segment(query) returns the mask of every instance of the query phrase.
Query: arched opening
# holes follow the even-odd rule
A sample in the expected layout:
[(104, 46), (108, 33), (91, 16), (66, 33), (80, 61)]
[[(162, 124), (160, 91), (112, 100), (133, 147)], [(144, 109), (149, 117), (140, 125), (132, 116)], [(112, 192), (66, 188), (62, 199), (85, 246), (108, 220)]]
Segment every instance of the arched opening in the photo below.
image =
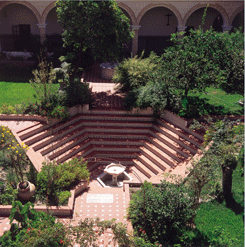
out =
[(223, 27), (222, 29), (223, 24), (223, 20), (221, 15), (218, 15), (215, 19), (212, 26), (213, 30), (219, 32), (223, 32)]
[(173, 44), (170, 40), (170, 34), (177, 32), (178, 21), (174, 13), (170, 9), (163, 7), (156, 7), (147, 11), (143, 16), (140, 21), (139, 38), (139, 53), (141, 53), (144, 49), (147, 56), (151, 51), (155, 52), (159, 55), (163, 53), (165, 48), (170, 46)]
[(53, 52), (56, 54), (57, 52), (60, 54), (62, 50), (62, 46), (63, 44), (62, 39), (62, 35), (63, 29), (58, 22), (58, 18), (57, 16), (56, 9), (54, 6), (49, 12), (46, 18), (45, 23), (47, 24), (46, 27), (46, 39), (47, 39), (46, 43), (48, 50), (48, 51)]
[(29, 8), (24, 5), (20, 4), (10, 4), (6, 6), (1, 10), (0, 22), (1, 42), (1, 47), (3, 51), (22, 51), (24, 50), (31, 51), (36, 48), (34, 47), (40, 39), (39, 30), (37, 25), (38, 21), (34, 13)]
[(233, 31), (237, 28), (243, 27), (242, 28), (242, 32), (244, 32), (244, 10), (243, 10), (237, 14), (232, 22), (232, 27), (233, 25), (232, 31)]
[[(212, 27), (215, 31), (223, 31), (222, 27), (223, 23), (223, 19), (221, 15), (216, 9), (212, 8), (208, 8), (207, 11), (204, 23), (203, 28), (204, 31), (208, 30)], [(202, 19), (204, 14), (205, 8), (200, 8), (192, 13), (189, 17), (186, 23), (187, 29), (187, 30), (194, 29), (198, 29), (199, 27), (202, 23)]]

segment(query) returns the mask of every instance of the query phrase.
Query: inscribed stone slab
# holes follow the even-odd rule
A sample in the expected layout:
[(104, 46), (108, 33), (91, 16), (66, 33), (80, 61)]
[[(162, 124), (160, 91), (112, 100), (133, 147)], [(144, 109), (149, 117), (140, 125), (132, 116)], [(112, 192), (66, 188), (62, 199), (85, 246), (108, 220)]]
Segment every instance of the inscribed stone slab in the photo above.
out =
[(113, 203), (113, 194), (88, 194), (87, 197), (86, 202), (89, 203)]

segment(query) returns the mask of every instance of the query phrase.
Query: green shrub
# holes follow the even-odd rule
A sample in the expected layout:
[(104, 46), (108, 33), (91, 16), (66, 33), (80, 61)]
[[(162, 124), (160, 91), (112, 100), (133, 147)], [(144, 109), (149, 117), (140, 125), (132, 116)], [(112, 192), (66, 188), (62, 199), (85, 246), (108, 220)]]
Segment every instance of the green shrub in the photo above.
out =
[(11, 185), (7, 184), (5, 189), (3, 185), (3, 184), (0, 183), (0, 188), (1, 186), (0, 191), (1, 191), (0, 198), (0, 204), (5, 205), (11, 205), (17, 198), (18, 191), (17, 189), (13, 189), (13, 188)]
[(185, 230), (188, 222), (193, 218), (194, 212), (192, 208), (193, 202), (184, 186), (176, 184), (173, 184), (163, 181), (159, 187), (155, 187), (150, 183), (145, 182), (142, 186), (141, 190), (132, 195), (132, 199), (130, 202), (130, 206), (128, 210), (128, 215), (134, 229), (136, 235), (150, 241), (152, 243), (157, 241), (162, 244), (167, 245), (175, 244), (180, 242), (179, 238), (181, 237), (183, 230)]
[(11, 229), (5, 232), (3, 236), (0, 237), (0, 246), (9, 246), (14, 247), (23, 246), (27, 247), (31, 246), (36, 247), (41, 247), (39, 246), (47, 247), (70, 246), (70, 241), (68, 237), (67, 231), (64, 225), (60, 222), (56, 222), (54, 217), (46, 213), (42, 212), (35, 212), (34, 205), (29, 202), (23, 206), (18, 200), (12, 204), (12, 207), (9, 219), (10, 219)]
[(126, 59), (121, 63), (119, 65), (116, 69), (115, 76), (114, 74), (113, 80), (114, 82), (119, 83), (118, 89), (123, 92), (127, 93), (143, 86), (151, 79), (152, 79), (152, 73), (158, 70), (162, 65), (162, 57), (158, 57), (155, 53), (152, 52), (148, 58), (142, 59), (143, 54), (139, 57), (137, 57)]
[(60, 196), (61, 191), (70, 190), (82, 180), (84, 179), (87, 180), (89, 179), (89, 172), (87, 168), (86, 163), (82, 159), (78, 160), (76, 157), (75, 159), (69, 161), (62, 164), (55, 164), (51, 163), (43, 165), (42, 170), (37, 175), (37, 189), (39, 193), (38, 197), (41, 199), (48, 195), (49, 200), (56, 204), (60, 204), (60, 200), (65, 201), (64, 197), (68, 195), (63, 192)]
[(71, 160), (62, 164), (60, 164), (56, 167), (57, 177), (57, 178), (55, 182), (56, 186), (61, 189), (69, 187), (75, 183), (79, 182), (81, 180), (88, 180), (89, 178), (89, 172), (87, 168), (87, 163), (82, 160), (84, 159), (77, 160), (79, 159), (75, 158)]
[(0, 107), (0, 114), (16, 114), (17, 112), (14, 106), (9, 105), (5, 104), (2, 104)]
[(62, 191), (58, 193), (57, 194), (58, 204), (60, 205), (64, 205), (68, 203), (68, 200), (71, 195), (71, 192), (69, 191)]
[(73, 106), (81, 104), (81, 105), (85, 104), (89, 104), (91, 100), (91, 92), (89, 88), (89, 85), (81, 82), (80, 79), (81, 78), (75, 78), (73, 82), (70, 82), (68, 86), (66, 88), (66, 92), (67, 96), (66, 101), (66, 106), (72, 107)]

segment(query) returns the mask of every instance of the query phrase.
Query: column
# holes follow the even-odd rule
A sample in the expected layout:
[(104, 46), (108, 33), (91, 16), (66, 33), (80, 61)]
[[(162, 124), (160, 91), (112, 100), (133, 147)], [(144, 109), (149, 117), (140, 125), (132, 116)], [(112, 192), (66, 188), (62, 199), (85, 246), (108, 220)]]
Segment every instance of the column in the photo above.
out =
[(44, 44), (44, 42), (46, 38), (46, 25), (48, 24), (37, 24), (38, 27), (40, 32), (40, 40), (41, 44)]
[(142, 26), (138, 25), (131, 25), (132, 30), (134, 31), (135, 35), (132, 41), (132, 55), (133, 57), (137, 54), (138, 50), (138, 36), (139, 28)]
[(222, 28), (223, 28), (223, 32), (230, 32), (232, 30), (233, 26), (229, 26), (223, 25)]

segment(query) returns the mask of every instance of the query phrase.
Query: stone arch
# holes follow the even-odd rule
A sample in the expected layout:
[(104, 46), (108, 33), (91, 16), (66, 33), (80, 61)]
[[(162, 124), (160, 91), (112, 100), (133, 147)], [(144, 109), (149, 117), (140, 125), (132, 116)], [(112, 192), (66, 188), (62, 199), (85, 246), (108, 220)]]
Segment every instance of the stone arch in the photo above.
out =
[(49, 13), (52, 9), (56, 7), (55, 4), (55, 2), (50, 3), (47, 7), (46, 7), (41, 16), (41, 24), (45, 24), (46, 23), (46, 19)]
[(164, 3), (153, 3), (146, 6), (146, 7), (141, 10), (137, 17), (137, 23), (141, 23), (140, 22), (142, 18), (145, 14), (148, 11), (154, 8), (161, 7), (166, 8), (170, 10), (174, 13), (176, 18), (177, 18), (178, 24), (178, 26), (183, 26), (183, 23), (182, 18), (179, 12), (175, 7), (170, 4)]
[[(224, 26), (228, 26), (229, 24), (229, 20), (228, 15), (224, 8), (217, 4), (209, 4), (208, 8), (212, 8), (218, 11), (221, 15), (223, 20), (223, 24)], [(196, 5), (189, 10), (183, 19), (184, 26), (185, 25), (186, 25), (188, 19), (195, 11), (200, 9), (202, 8), (206, 8), (207, 6), (207, 4), (198, 4)]]
[(240, 12), (244, 11), (244, 6), (240, 6), (240, 7), (236, 9), (232, 15), (231, 14), (229, 25), (231, 26), (235, 18)]
[(0, 5), (0, 11), (5, 7), (8, 5), (13, 4), (20, 4), (25, 6), (31, 10), (35, 16), (39, 24), (41, 20), (41, 17), (39, 13), (35, 7), (30, 3), (26, 1), (7, 1), (5, 2), (4, 3)]
[(117, 3), (118, 6), (119, 7), (125, 11), (129, 16), (131, 19), (132, 25), (138, 25), (138, 23), (134, 13), (131, 9), (130, 7), (129, 7), (125, 4), (121, 2)]

